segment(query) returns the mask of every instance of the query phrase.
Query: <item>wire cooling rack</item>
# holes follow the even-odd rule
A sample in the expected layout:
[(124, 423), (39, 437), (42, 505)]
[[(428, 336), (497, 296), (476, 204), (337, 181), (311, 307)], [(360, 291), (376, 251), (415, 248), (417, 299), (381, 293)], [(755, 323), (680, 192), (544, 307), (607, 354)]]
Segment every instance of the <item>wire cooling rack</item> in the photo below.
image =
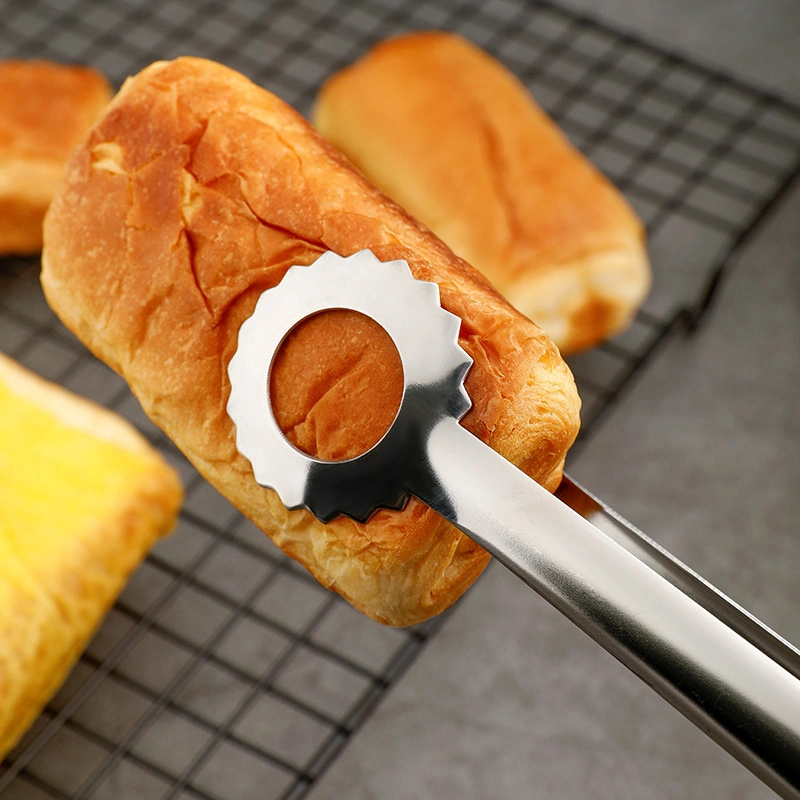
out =
[[(2, 800), (61, 798), (265, 800), (302, 797), (441, 625), (442, 618), (409, 630), (386, 629), (367, 620), (321, 588), (206, 484), (146, 417), (119, 378), (87, 353), (50, 313), (38, 285), (38, 259), (0, 258), (0, 348), (37, 372), (132, 419), (180, 471), (188, 492), (176, 534), (159, 544), (132, 579), (59, 694), (0, 769)], [(584, 401), (583, 434), (586, 438), (663, 339), (681, 323), (697, 323), (738, 251), (800, 172), (800, 108), (550, 3), (377, 0), (294, 0), (287, 2), (164, 0), (0, 0), (0, 58), (38, 58), (93, 64), (117, 84), (152, 61), (188, 53), (213, 58), (239, 70), (306, 113), (323, 78), (360, 56), (374, 41), (404, 30), (433, 27), (460, 32), (497, 56), (520, 77), (571, 138), (624, 191), (647, 225), (655, 275), (654, 292), (628, 332), (602, 347), (571, 360)]]

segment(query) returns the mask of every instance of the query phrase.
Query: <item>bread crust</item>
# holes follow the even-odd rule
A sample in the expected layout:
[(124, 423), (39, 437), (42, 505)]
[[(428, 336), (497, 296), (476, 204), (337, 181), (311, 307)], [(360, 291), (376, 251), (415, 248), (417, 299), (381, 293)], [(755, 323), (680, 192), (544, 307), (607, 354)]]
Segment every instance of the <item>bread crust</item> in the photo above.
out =
[(0, 254), (26, 254), (39, 252), (42, 245), (42, 221), (70, 154), (97, 118), (111, 97), (111, 87), (103, 75), (94, 69), (36, 60), (0, 60)]
[[(462, 424), (551, 490), (559, 484), (565, 453), (577, 434), (579, 402), (572, 375), (547, 335), (505, 302), (480, 275), (363, 178), (289, 106), (234, 71), (204, 59), (186, 58), (154, 64), (127, 82), (71, 162), (46, 219), (42, 281), (48, 301), (69, 328), (127, 380), (148, 414), (179, 446), (200, 472), (290, 555), (367, 615), (389, 625), (407, 625), (423, 621), (453, 603), (485, 567), (489, 555), (413, 497), (402, 511), (379, 510), (365, 525), (341, 517), (324, 526), (305, 510), (287, 511), (272, 491), (256, 485), (249, 462), (236, 451), (234, 427), (225, 410), (230, 391), (226, 367), (235, 350), (239, 326), (252, 312), (259, 294), (277, 284), (290, 265), (312, 263), (326, 249), (345, 256), (369, 247), (380, 260), (405, 259), (416, 277), (439, 283), (443, 306), (463, 319), (460, 343), (475, 361), (466, 383), (474, 406)], [(329, 389), (318, 424), (336, 427), (347, 393), (336, 394), (361, 369), (357, 361)], [(300, 356), (295, 372), (307, 371)]]
[(371, 50), (362, 59), (330, 78), (320, 91), (314, 110), (314, 125), (374, 183), (426, 225), (458, 254), (486, 275), (516, 307), (542, 326), (565, 354), (590, 347), (624, 329), (648, 291), (651, 281), (642, 225), (620, 194), (571, 144), (508, 69), (457, 34), (418, 32), (387, 40)]
[[(0, 403), (3, 414), (13, 414), (15, 402), (32, 409), (37, 425), (18, 434), (26, 439), (20, 444), (0, 439), (0, 544), (0, 760), (14, 746), (64, 680), (127, 579), (156, 540), (171, 530), (182, 500), (182, 489), (176, 473), (122, 418), (32, 374), (0, 354)], [(50, 419), (76, 439), (89, 442), (99, 461), (94, 466), (102, 476), (90, 484), (83, 474), (75, 474), (74, 452), (42, 434), (51, 431)], [(57, 498), (68, 498), (76, 492), (86, 493), (82, 503), (92, 509), (80, 515), (79, 522), (65, 523), (64, 509)], [(118, 451), (126, 461), (124, 477), (107, 477), (118, 468)], [(14, 510), (21, 501), (7, 493), (22, 492), (25, 504), (21, 520)], [(10, 410), (1, 400), (5, 396), (14, 397)]]

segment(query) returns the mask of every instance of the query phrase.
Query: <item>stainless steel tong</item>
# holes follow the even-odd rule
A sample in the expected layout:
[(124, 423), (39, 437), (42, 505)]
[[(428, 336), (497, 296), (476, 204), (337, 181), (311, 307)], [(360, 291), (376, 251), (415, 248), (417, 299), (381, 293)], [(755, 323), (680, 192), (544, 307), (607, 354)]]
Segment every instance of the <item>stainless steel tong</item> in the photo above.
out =
[[(471, 361), (457, 343), (460, 320), (439, 306), (437, 285), (414, 280), (405, 261), (381, 262), (367, 250), (345, 259), (328, 251), (309, 267), (292, 267), (278, 286), (264, 293), (240, 330), (237, 350), (229, 366), (231, 389), (228, 411), (236, 427), (238, 450), (251, 461), (257, 483), (275, 489), (288, 508), (306, 507), (324, 522), (342, 513), (363, 521), (378, 507), (400, 508), (409, 494), (417, 496), (491, 553), (783, 797), (800, 799), (800, 652), (566, 478), (556, 498), (458, 424), (470, 404), (462, 383)], [(298, 451), (286, 440), (273, 417), (268, 390), (271, 363), (286, 334), (307, 316), (332, 308), (348, 308), (370, 316), (390, 334), (399, 353), (405, 375), (401, 406), (389, 431), (367, 454), (342, 462), (323, 462)]]

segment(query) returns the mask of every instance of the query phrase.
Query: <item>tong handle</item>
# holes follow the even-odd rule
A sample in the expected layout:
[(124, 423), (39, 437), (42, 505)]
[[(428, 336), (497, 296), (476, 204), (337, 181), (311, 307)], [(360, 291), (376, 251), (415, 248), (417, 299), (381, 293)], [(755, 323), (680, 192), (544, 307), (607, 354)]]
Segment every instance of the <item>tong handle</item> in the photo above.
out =
[(800, 798), (800, 680), (732, 627), (525, 475), (449, 417), (432, 427), (427, 443), (427, 464), (409, 489), (485, 549), (564, 614), (784, 798)]

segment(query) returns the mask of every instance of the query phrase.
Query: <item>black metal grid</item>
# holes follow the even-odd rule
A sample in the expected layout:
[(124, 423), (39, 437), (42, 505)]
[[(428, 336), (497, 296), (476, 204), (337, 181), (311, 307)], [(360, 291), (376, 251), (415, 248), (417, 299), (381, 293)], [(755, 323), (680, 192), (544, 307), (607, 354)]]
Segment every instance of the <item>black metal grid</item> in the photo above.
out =
[[(130, 583), (60, 693), (0, 770), (0, 794), (4, 798), (219, 798), (301, 798), (441, 624), (442, 618), (408, 631), (385, 629), (363, 618), (321, 588), (210, 488), (144, 415), (120, 379), (90, 356), (47, 309), (37, 282), (37, 259), (0, 258), (0, 348), (36, 371), (123, 414), (137, 424), (179, 470), (188, 490), (177, 533), (157, 546)], [(571, 138), (626, 193), (647, 224), (656, 279), (653, 294), (629, 331), (601, 348), (571, 359), (584, 401), (584, 436), (588, 435), (666, 335), (680, 323), (697, 321), (737, 251), (800, 172), (800, 110), (788, 103), (550, 3), (376, 0), (302, 0), (290, 2), (155, 0), (0, 0), (0, 57), (42, 58), (95, 64), (117, 84), (153, 60), (189, 53), (213, 58), (238, 69), (307, 113), (320, 82), (385, 35), (429, 26), (460, 32), (497, 56), (518, 74)]]

